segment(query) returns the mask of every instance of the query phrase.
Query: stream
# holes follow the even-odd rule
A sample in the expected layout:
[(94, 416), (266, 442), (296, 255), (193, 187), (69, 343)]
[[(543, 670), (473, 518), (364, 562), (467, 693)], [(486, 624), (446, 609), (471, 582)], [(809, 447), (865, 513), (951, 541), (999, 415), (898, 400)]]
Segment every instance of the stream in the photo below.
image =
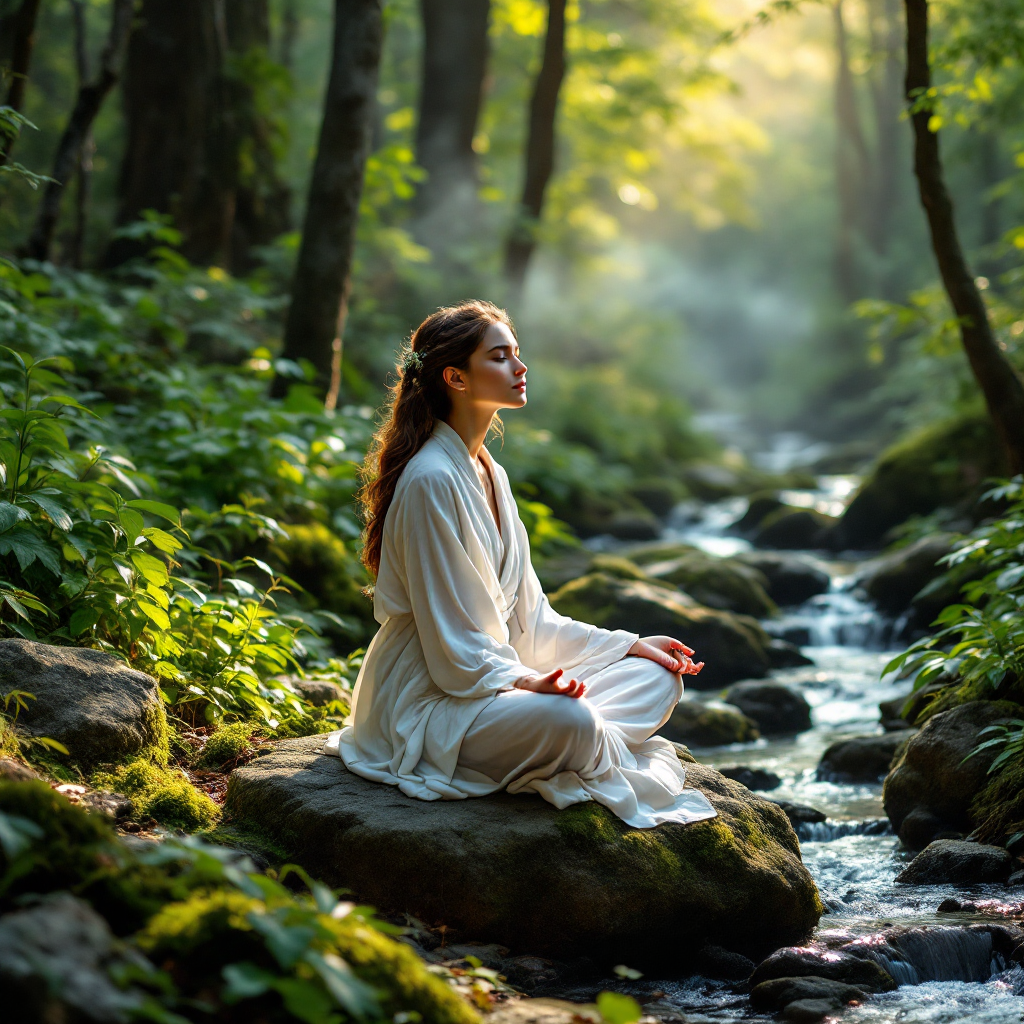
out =
[[(813, 806), (829, 815), (825, 823), (800, 825), (801, 854), (819, 889), (825, 910), (811, 943), (833, 947), (891, 925), (953, 925), (1002, 920), (997, 903), (1016, 903), (1018, 912), (1023, 892), (999, 886), (896, 886), (894, 878), (910, 858), (894, 836), (882, 809), (881, 784), (840, 784), (816, 780), (815, 770), (823, 750), (840, 736), (880, 733), (878, 702), (908, 693), (908, 681), (884, 677), (882, 668), (901, 647), (893, 639), (896, 628), (856, 595), (853, 584), (856, 562), (828, 561), (804, 552), (831, 575), (831, 590), (765, 624), (772, 634), (797, 639), (815, 665), (773, 672), (771, 677), (799, 689), (813, 708), (813, 728), (797, 736), (691, 751), (698, 760), (711, 766), (746, 765), (768, 769), (782, 778), (781, 786), (762, 796)], [(897, 991), (876, 996), (841, 1013), (844, 1024), (875, 1022), (1007, 1024), (1024, 1020), (1024, 971), (966, 943), (961, 932), (926, 934), (914, 965), (887, 965), (900, 985)], [(680, 980), (646, 978), (630, 984), (611, 980), (606, 987), (629, 992), (642, 1004), (657, 1001), (657, 1015), (665, 1021), (764, 1021), (771, 1016), (753, 1012), (745, 995), (736, 995), (731, 984), (695, 976)], [(745, 498), (709, 504), (685, 503), (669, 519), (663, 539), (689, 543), (725, 557), (750, 547), (726, 529), (746, 508)], [(851, 489), (850, 477), (826, 477), (817, 492), (788, 492), (783, 500), (835, 513), (835, 506)], [(937, 913), (937, 906), (948, 897), (970, 900), (975, 906), (989, 899), (989, 913)], [(610, 543), (602, 539), (592, 546), (608, 549)]]

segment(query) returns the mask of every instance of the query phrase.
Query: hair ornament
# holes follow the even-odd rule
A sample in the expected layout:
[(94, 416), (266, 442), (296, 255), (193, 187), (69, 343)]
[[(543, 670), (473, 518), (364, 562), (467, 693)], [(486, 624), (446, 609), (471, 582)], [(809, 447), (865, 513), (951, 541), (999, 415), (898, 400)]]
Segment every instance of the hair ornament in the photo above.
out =
[(407, 378), (411, 374), (418, 374), (423, 369), (423, 359), (420, 353), (410, 349), (405, 355), (400, 365), (403, 378)]

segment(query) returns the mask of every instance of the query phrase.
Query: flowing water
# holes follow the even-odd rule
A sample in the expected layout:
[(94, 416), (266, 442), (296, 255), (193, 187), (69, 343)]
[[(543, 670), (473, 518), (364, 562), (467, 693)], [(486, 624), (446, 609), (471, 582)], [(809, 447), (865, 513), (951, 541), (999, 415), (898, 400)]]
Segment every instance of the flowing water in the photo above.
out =
[[(976, 1022), (980, 1024), (1007, 1024), (1024, 1020), (1024, 972), (991, 952), (991, 937), (949, 926), (1004, 920), (1018, 923), (1024, 891), (997, 886), (897, 886), (893, 880), (909, 858), (892, 833), (882, 807), (880, 784), (842, 784), (817, 780), (814, 773), (823, 750), (839, 737), (880, 732), (878, 703), (908, 692), (907, 682), (882, 675), (885, 664), (899, 648), (893, 640), (893, 627), (857, 596), (853, 583), (856, 562), (817, 561), (831, 575), (830, 591), (764, 625), (777, 635), (797, 639), (815, 665), (771, 673), (774, 678), (798, 688), (813, 708), (813, 728), (799, 736), (724, 747), (692, 750), (697, 759), (712, 766), (741, 764), (768, 769), (782, 778), (782, 785), (764, 796), (812, 806), (828, 814), (827, 822), (800, 826), (802, 857), (818, 886), (825, 910), (812, 942), (832, 948), (879, 932), (890, 925), (933, 926), (925, 932), (915, 932), (896, 949), (889, 945), (873, 954), (901, 984), (897, 991), (874, 997), (842, 1013), (845, 1024)], [(694, 1021), (764, 1021), (731, 985), (695, 976), (681, 980), (655, 979), (607, 986), (630, 991), (641, 1003), (657, 1000), (659, 1017)], [(727, 529), (745, 508), (744, 499), (707, 505), (680, 505), (668, 523), (664, 539), (689, 542), (717, 555), (732, 555), (749, 546)], [(849, 477), (823, 479), (821, 491), (787, 495), (788, 501), (830, 511), (849, 491)], [(937, 913), (937, 906), (949, 896), (977, 907), (970, 913)]]

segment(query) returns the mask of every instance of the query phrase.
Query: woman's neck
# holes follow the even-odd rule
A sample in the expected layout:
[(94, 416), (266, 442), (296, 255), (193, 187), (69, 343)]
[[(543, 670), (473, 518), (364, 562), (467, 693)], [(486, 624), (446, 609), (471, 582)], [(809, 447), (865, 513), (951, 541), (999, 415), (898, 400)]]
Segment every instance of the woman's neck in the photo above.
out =
[(478, 406), (454, 407), (445, 421), (462, 439), (470, 455), (474, 460), (478, 459), (494, 415), (494, 410), (482, 409)]

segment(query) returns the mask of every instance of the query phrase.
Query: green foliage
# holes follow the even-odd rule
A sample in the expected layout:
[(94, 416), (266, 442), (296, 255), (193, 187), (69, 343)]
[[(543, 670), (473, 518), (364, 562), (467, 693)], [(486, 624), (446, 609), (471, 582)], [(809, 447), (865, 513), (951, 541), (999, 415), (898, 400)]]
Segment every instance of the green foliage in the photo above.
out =
[(197, 766), (222, 770), (225, 766), (231, 767), (243, 757), (253, 750), (252, 741), (254, 733), (253, 724), (246, 722), (234, 722), (222, 726), (208, 739), (197, 762)]
[(603, 1020), (609, 1024), (632, 1024), (640, 1019), (642, 1011), (638, 1003), (630, 996), (609, 991), (602, 991), (597, 998), (597, 1006)]

